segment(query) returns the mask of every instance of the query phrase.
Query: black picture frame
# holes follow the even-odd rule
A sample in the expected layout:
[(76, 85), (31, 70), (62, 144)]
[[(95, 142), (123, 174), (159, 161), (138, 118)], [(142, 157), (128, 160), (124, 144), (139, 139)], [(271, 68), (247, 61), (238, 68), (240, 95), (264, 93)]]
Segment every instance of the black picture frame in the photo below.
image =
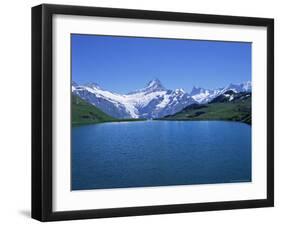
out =
[[(173, 213), (203, 211), (236, 209), (266, 207), (274, 206), (274, 20), (266, 18), (240, 17), (234, 16), (210, 15), (172, 12), (150, 11), (125, 9), (72, 6), (44, 4), (32, 8), (32, 218), (42, 221), (49, 221), (114, 217)], [(267, 199), (216, 202), (187, 204), (176, 204), (153, 206), (84, 210), (79, 210), (56, 212), (52, 210), (52, 112), (52, 42), (52, 17), (56, 14), (92, 16), (120, 18), (127, 18), (155, 20), (188, 22), (236, 25), (261, 26), (267, 28)]]

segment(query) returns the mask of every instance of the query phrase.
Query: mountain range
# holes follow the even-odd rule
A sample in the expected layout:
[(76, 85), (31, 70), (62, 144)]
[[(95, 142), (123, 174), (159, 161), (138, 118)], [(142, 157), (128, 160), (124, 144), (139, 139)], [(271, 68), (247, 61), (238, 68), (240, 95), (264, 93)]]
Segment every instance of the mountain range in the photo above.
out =
[(224, 93), (218, 96), (206, 104), (193, 104), (188, 106), (175, 114), (166, 116), (157, 120), (182, 120), (186, 121), (191, 120), (197, 120), (195, 121), (202, 120), (217, 120), (236, 121), (243, 122), (251, 125), (251, 92), (241, 92), (237, 93), (231, 90), (229, 90)]
[(230, 84), (222, 88), (214, 89), (206, 89), (199, 87), (193, 87), (190, 93), (186, 92), (182, 89), (171, 90), (164, 87), (159, 79), (155, 79), (147, 83), (147, 84), (144, 88), (130, 92), (127, 94), (120, 94), (112, 92), (102, 88), (97, 83), (88, 83), (83, 85), (79, 85), (73, 81), (72, 84), (72, 93), (88, 103), (96, 107), (111, 117), (122, 119), (129, 118), (144, 118), (146, 119), (161, 118), (166, 116), (175, 114), (190, 105), (197, 104), (205, 104), (210, 102), (221, 95), (231, 91), (234, 93), (251, 92), (252, 87), (250, 81), (239, 84)]

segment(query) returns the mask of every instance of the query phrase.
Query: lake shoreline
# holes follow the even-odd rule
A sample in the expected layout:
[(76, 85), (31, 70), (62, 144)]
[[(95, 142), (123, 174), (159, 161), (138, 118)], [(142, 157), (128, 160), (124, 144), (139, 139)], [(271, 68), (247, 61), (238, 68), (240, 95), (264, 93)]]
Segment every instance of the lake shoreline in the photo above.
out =
[(189, 119), (177, 119), (161, 118), (156, 118), (158, 119), (154, 119), (152, 120), (159, 121), (191, 121), (189, 122), (196, 121), (219, 121), (234, 122), (238, 122), (246, 124), (251, 126), (253, 124), (249, 123), (245, 122), (246, 121), (235, 120), (219, 119), (193, 119), (195, 120)]
[(117, 119), (115, 120), (100, 121), (98, 122), (89, 122), (77, 123), (73, 123), (72, 121), (72, 125), (73, 127), (86, 125), (97, 124), (105, 123), (118, 122), (134, 122), (143, 121), (147, 121), (147, 119)]
[(193, 120), (189, 119), (169, 119), (157, 118), (155, 119), (124, 119), (108, 121), (98, 122), (94, 122), (76, 123), (72, 123), (72, 127), (82, 126), (87, 125), (99, 124), (108, 123), (116, 123), (121, 122), (119, 123), (126, 122), (135, 122), (152, 121), (178, 121), (195, 122), (197, 121), (202, 122), (206, 122), (210, 121), (213, 122), (217, 121), (226, 122), (236, 122), (246, 124), (250, 126), (253, 124), (242, 121), (236, 120), (215, 119), (211, 119), (207, 120), (205, 119), (200, 120), (200, 119)]

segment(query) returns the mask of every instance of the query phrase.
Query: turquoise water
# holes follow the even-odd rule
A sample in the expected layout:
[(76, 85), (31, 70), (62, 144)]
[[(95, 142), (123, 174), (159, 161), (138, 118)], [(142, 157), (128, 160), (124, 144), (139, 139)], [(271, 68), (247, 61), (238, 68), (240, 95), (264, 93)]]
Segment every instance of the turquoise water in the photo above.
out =
[(94, 124), (72, 128), (72, 190), (91, 189), (117, 188), (157, 186), (203, 184), (218, 183), (245, 182), (251, 181), (251, 126), (243, 123), (222, 121), (142, 121), (140, 122), (123, 122)]

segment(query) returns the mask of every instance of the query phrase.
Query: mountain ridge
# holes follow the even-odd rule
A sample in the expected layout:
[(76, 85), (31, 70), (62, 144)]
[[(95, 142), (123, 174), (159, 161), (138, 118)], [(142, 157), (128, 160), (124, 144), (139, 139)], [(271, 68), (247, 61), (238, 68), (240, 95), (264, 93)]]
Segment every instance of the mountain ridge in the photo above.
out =
[(154, 118), (160, 118), (165, 116), (174, 114), (191, 104), (197, 103), (201, 104), (209, 102), (218, 96), (230, 90), (234, 92), (249, 91), (251, 90), (251, 82), (248, 81), (240, 84), (230, 84), (224, 88), (214, 89), (215, 90), (194, 87), (190, 94), (182, 89), (181, 88), (173, 90), (168, 89), (164, 87), (159, 79), (155, 79), (148, 82), (144, 88), (136, 90), (127, 94), (120, 94), (108, 91), (102, 88), (96, 83), (88, 83), (84, 85), (79, 85), (73, 81), (72, 84), (72, 92), (84, 100), (100, 109), (107, 114), (115, 118), (145, 118), (149, 119)]
[(242, 92), (236, 93), (232, 90), (228, 90), (227, 92), (218, 96), (208, 103), (206, 104), (194, 104), (190, 105), (173, 115), (169, 115), (157, 120), (170, 120), (174, 121), (181, 120), (185, 121), (204, 120), (218, 120), (237, 121), (249, 124), (251, 124), (251, 92)]

